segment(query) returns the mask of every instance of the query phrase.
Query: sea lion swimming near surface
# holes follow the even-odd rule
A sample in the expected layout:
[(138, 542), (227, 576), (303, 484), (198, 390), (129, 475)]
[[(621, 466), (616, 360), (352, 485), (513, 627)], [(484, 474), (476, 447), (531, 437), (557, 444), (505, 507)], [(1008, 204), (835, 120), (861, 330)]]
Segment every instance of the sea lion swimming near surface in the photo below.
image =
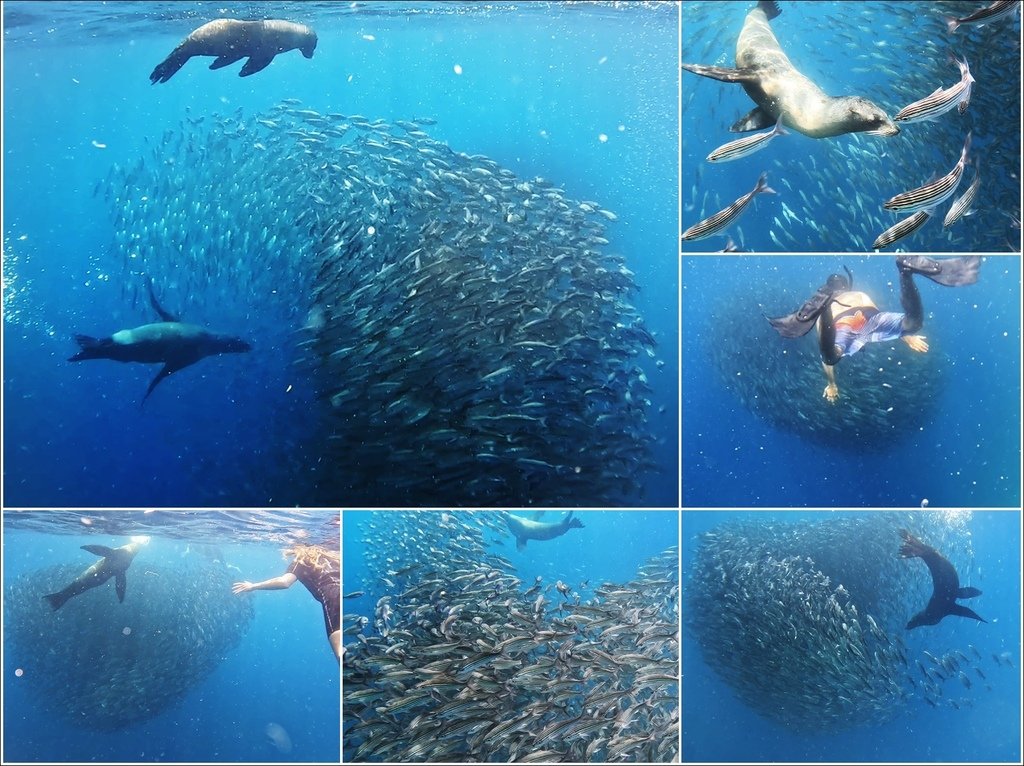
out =
[(123, 603), (126, 591), (126, 580), (125, 573), (138, 551), (149, 542), (149, 537), (135, 539), (127, 545), (112, 549), (106, 546), (94, 545), (85, 545), (80, 548), (103, 558), (88, 568), (69, 585), (59, 592), (44, 596), (55, 611), (71, 598), (102, 584), (112, 577), (115, 577), (115, 587), (119, 603)]
[(167, 82), (192, 56), (217, 56), (209, 68), (215, 70), (232, 64), (243, 58), (249, 58), (238, 74), (245, 78), (260, 71), (269, 65), (276, 55), (297, 48), (307, 59), (312, 58), (317, 42), (317, 36), (309, 26), (281, 20), (245, 21), (232, 19), (217, 19), (201, 26), (188, 35), (150, 75), (152, 84)]
[(507, 526), (515, 536), (518, 550), (522, 550), (528, 540), (550, 540), (562, 535), (572, 528), (584, 528), (579, 519), (573, 517), (573, 512), (569, 511), (559, 522), (542, 522), (523, 518), (507, 513), (504, 516)]
[(739, 83), (758, 106), (730, 127), (732, 132), (745, 132), (773, 126), (782, 114), (784, 124), (810, 137), (820, 138), (864, 131), (875, 135), (890, 136), (899, 133), (899, 128), (879, 106), (859, 96), (831, 97), (795, 68), (781, 48), (768, 22), (781, 13), (776, 3), (762, 0), (748, 14), (737, 42), (735, 68), (683, 64), (682, 68), (700, 75), (727, 82)]
[(924, 625), (936, 625), (947, 615), (961, 616), (987, 622), (970, 609), (955, 603), (956, 599), (972, 598), (981, 595), (981, 590), (971, 587), (960, 588), (957, 572), (951, 563), (937, 551), (911, 535), (907, 530), (899, 530), (903, 541), (899, 554), (905, 558), (918, 557), (923, 559), (930, 571), (933, 581), (933, 594), (925, 609), (913, 617), (906, 626), (908, 630)]
[(213, 333), (196, 325), (181, 323), (178, 318), (163, 309), (157, 301), (150, 282), (149, 294), (152, 307), (163, 321), (117, 332), (106, 338), (99, 339), (84, 335), (74, 335), (81, 350), (67, 360), (72, 362), (94, 359), (108, 359), (122, 362), (163, 363), (163, 367), (151, 382), (143, 399), (143, 404), (158, 384), (170, 375), (210, 355), (247, 352), (253, 348), (249, 343), (237, 337)]

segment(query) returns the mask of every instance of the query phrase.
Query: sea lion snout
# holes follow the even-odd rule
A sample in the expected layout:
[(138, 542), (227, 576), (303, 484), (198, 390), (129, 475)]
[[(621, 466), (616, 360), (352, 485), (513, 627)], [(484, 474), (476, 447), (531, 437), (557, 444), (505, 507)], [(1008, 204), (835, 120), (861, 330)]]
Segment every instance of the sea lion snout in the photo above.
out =
[(310, 59), (312, 58), (318, 41), (317, 36), (312, 30), (307, 28), (308, 30), (308, 34), (307, 41), (298, 48), (305, 58)]

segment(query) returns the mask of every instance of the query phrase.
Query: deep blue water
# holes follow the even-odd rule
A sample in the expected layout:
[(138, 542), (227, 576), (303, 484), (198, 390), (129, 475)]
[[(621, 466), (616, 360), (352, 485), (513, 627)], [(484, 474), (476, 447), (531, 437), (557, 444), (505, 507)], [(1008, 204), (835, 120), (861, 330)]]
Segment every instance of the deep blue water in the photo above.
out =
[[(784, 2), (770, 27), (793, 65), (831, 96), (860, 95), (872, 101), (892, 117), (904, 107), (960, 80), (960, 72), (948, 56), (966, 57), (975, 81), (968, 110), (961, 116), (955, 109), (934, 120), (904, 124), (897, 136), (881, 137), (859, 133), (816, 139), (795, 132), (775, 138), (763, 150), (737, 160), (710, 164), (705, 159), (714, 149), (743, 135), (728, 129), (755, 106), (740, 86), (682, 72), (682, 193), (683, 230), (719, 211), (753, 189), (760, 173), (766, 171), (775, 195), (759, 194), (732, 226), (714, 237), (681, 243), (685, 253), (722, 251), (730, 237), (742, 250), (776, 252), (870, 252), (876, 237), (903, 217), (881, 207), (887, 199), (948, 173), (957, 162), (968, 131), (974, 135), (969, 160), (978, 162), (982, 180), (973, 213), (948, 230), (941, 224), (953, 198), (942, 204), (921, 229), (885, 249), (909, 252), (1019, 252), (1021, 247), (1020, 209), (1020, 13), (985, 26), (963, 25), (952, 35), (946, 30), (945, 16), (964, 16), (980, 7), (973, 2)], [(682, 14), (682, 63), (734, 67), (737, 39), (753, 2), (686, 2)], [(973, 168), (964, 171), (958, 191), (962, 194), (974, 178)]]
[[(153, 320), (147, 305), (131, 305), (122, 279), (124, 255), (113, 247), (112, 212), (93, 191), (114, 166), (153, 161), (151, 151), (165, 131), (180, 131), (184, 117), (263, 111), (289, 97), (310, 109), (393, 120), (433, 117), (432, 136), (465, 153), (487, 155), (522, 178), (545, 177), (577, 200), (596, 200), (617, 214), (609, 246), (624, 255), (640, 289), (633, 300), (658, 343), (657, 358), (638, 359), (652, 389), (649, 419), (657, 468), (645, 474), (645, 494), (629, 504), (674, 506), (677, 498), (677, 85), (677, 15), (675, 7), (535, 5), (491, 7), (435, 4), (277, 5), (274, 12), (315, 26), (320, 41), (312, 61), (292, 51), (252, 78), (239, 79), (235, 67), (210, 73), (201, 59), (190, 62), (167, 84), (151, 86), (148, 72), (199, 22), (220, 15), (262, 14), (264, 5), (140, 3), (106, 8), (75, 3), (5, 3), (4, 309), (5, 501), (6, 506), (140, 506), (296, 505), (309, 501), (305, 486), (318, 456), (305, 451), (314, 422), (310, 383), (294, 364), (296, 332), (307, 318), (300, 297), (283, 302), (295, 315), (277, 313), (281, 299), (252, 293), (233, 301), (211, 294), (187, 296), (190, 319), (257, 340), (255, 353), (208, 358), (161, 384), (144, 408), (138, 407), (155, 367), (102, 362), (71, 366), (72, 333), (102, 335)], [(262, 266), (238, 252), (237, 282), (244, 285)]]
[[(846, 264), (855, 274), (855, 286), (871, 295), (881, 310), (900, 311), (899, 288), (891, 256), (846, 257), (688, 257), (683, 263), (683, 504), (692, 507), (794, 507), (916, 507), (927, 499), (933, 507), (1018, 507), (1020, 503), (1020, 389), (1021, 265), (1018, 257), (998, 256), (983, 260), (977, 285), (953, 289), (917, 279), (925, 313), (924, 333), (931, 345), (931, 354), (943, 354), (942, 370), (946, 383), (932, 420), (886, 446), (860, 450), (817, 444), (792, 433), (781, 431), (751, 413), (707, 363), (713, 346), (731, 341), (716, 329), (716, 314), (725, 305), (749, 306), (750, 322), (767, 324), (761, 313), (777, 316), (796, 309), (828, 276)], [(870, 346), (836, 365), (841, 394), (844, 376), (856, 365), (871, 365), (881, 358)], [(784, 285), (792, 305), (762, 305), (758, 294)], [(772, 333), (765, 341), (782, 354), (789, 344), (816, 344), (813, 333), (798, 340), (783, 340)], [(828, 417), (832, 406), (841, 411), (845, 401), (830, 406), (816, 394), (809, 405), (810, 417)], [(744, 348), (735, 348), (737, 370), (756, 377), (759, 371), (744, 364)], [(768, 380), (766, 384), (785, 399), (785, 381)], [(892, 355), (897, 362), (913, 352), (898, 343)]]
[[(814, 736), (797, 734), (759, 716), (742, 704), (704, 662), (692, 633), (683, 627), (683, 761), (732, 762), (1016, 762), (1020, 761), (1020, 566), (1021, 518), (1019, 512), (975, 512), (967, 525), (973, 545), (974, 563), (981, 571), (974, 583), (984, 592), (971, 605), (987, 618), (988, 624), (948, 618), (937, 626), (917, 628), (915, 633), (935, 655), (973, 643), (985, 658), (982, 664), (993, 689), (990, 693), (976, 684), (969, 695), (974, 706), (957, 710), (947, 706), (933, 709), (917, 698), (888, 724)], [(683, 521), (682, 572), (685, 604), (689, 573), (699, 534), (713, 529), (726, 521), (757, 517), (759, 512), (684, 512)], [(828, 514), (803, 512), (761, 513), (760, 518), (790, 524), (823, 519)], [(1009, 651), (1015, 667), (996, 667), (988, 655)]]
[[(54, 762), (62, 761), (131, 762), (336, 762), (339, 756), (340, 681), (338, 663), (327, 642), (320, 607), (300, 583), (286, 590), (253, 592), (254, 617), (238, 644), (227, 651), (213, 671), (189, 690), (185, 697), (151, 719), (111, 732), (99, 732), (70, 725), (32, 694), (32, 666), (19, 677), (14, 672), (26, 663), (11, 650), (10, 636), (19, 626), (4, 624), (3, 711), (3, 761)], [(134, 578), (145, 576), (146, 566), (173, 567), (197, 554), (198, 546), (217, 546), (225, 564), (238, 567), (237, 579), (257, 581), (281, 575), (287, 566), (279, 543), (239, 542), (242, 530), (220, 521), (217, 528), (164, 520), (166, 535), (151, 527), (144, 530), (153, 538), (128, 569), (126, 602), (131, 599)], [(83, 544), (122, 545), (127, 538), (102, 534), (82, 535), (82, 524), (49, 532), (11, 528), (11, 512), (5, 515), (3, 543), (3, 578), (5, 585), (23, 575), (57, 564), (89, 565), (96, 558), (78, 548)], [(271, 721), (286, 729), (293, 745), (290, 753), (279, 752), (264, 734)], [(97, 593), (115, 600), (113, 581), (101, 585)], [(312, 513), (311, 531), (317, 529), (326, 514)], [(188, 656), (166, 658), (173, 662), (188, 663)], [(197, 602), (183, 608), (201, 610), (206, 605)]]

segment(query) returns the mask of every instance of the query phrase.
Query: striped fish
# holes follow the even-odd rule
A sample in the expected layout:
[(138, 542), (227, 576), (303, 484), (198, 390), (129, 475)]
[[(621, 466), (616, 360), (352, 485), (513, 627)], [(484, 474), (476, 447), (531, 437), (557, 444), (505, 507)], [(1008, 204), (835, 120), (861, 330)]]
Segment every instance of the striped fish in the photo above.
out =
[(946, 215), (943, 222), (944, 228), (949, 228), (954, 224), (969, 211), (977, 193), (980, 183), (980, 172), (976, 170), (975, 176), (971, 184), (967, 190), (962, 196), (955, 200)]
[(764, 148), (771, 139), (778, 135), (785, 135), (789, 134), (782, 126), (784, 114), (780, 115), (774, 127), (771, 131), (743, 137), (719, 147), (709, 154), (707, 158), (707, 162), (723, 162), (738, 159)]
[(872, 248), (876, 250), (886, 247), (896, 241), (912, 233), (922, 226), (931, 214), (926, 210), (922, 210), (898, 222), (880, 235), (873, 243)]
[(955, 167), (947, 174), (937, 180), (915, 189), (896, 195), (885, 203), (884, 207), (889, 210), (902, 213), (910, 213), (935, 207), (950, 197), (955, 191), (962, 176), (971, 142), (971, 133), (969, 132), (965, 140), (960, 158)]
[(975, 81), (971, 74), (966, 60), (955, 59), (961, 73), (961, 80), (947, 89), (938, 88), (930, 95), (905, 107), (894, 117), (894, 121), (907, 123), (934, 119), (958, 106), (960, 115), (965, 112), (970, 100), (972, 85)]
[(1015, 13), (1020, 0), (997, 0), (989, 5), (965, 17), (959, 19), (951, 17), (946, 18), (948, 32), (952, 34), (961, 24), (976, 22), (984, 24)]
[(689, 228), (682, 236), (682, 240), (689, 241), (702, 239), (712, 235), (727, 227), (739, 216), (754, 197), (760, 193), (777, 193), (766, 184), (767, 173), (763, 172), (759, 178), (757, 184), (753, 190), (740, 198), (723, 210)]

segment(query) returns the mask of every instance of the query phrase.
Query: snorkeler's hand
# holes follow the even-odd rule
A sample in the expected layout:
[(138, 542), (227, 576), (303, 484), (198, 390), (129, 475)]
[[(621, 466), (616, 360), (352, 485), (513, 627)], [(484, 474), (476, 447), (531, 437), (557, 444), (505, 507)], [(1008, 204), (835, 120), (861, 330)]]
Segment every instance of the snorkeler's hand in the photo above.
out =
[(902, 338), (911, 350), (922, 353), (928, 352), (929, 346), (924, 335), (907, 335)]
[(238, 594), (251, 591), (254, 589), (254, 583), (247, 581), (242, 582), (234, 583), (232, 587), (232, 594)]
[(829, 403), (835, 403), (839, 397), (839, 392), (836, 384), (829, 382), (826, 386), (823, 392), (823, 397), (826, 398)]

